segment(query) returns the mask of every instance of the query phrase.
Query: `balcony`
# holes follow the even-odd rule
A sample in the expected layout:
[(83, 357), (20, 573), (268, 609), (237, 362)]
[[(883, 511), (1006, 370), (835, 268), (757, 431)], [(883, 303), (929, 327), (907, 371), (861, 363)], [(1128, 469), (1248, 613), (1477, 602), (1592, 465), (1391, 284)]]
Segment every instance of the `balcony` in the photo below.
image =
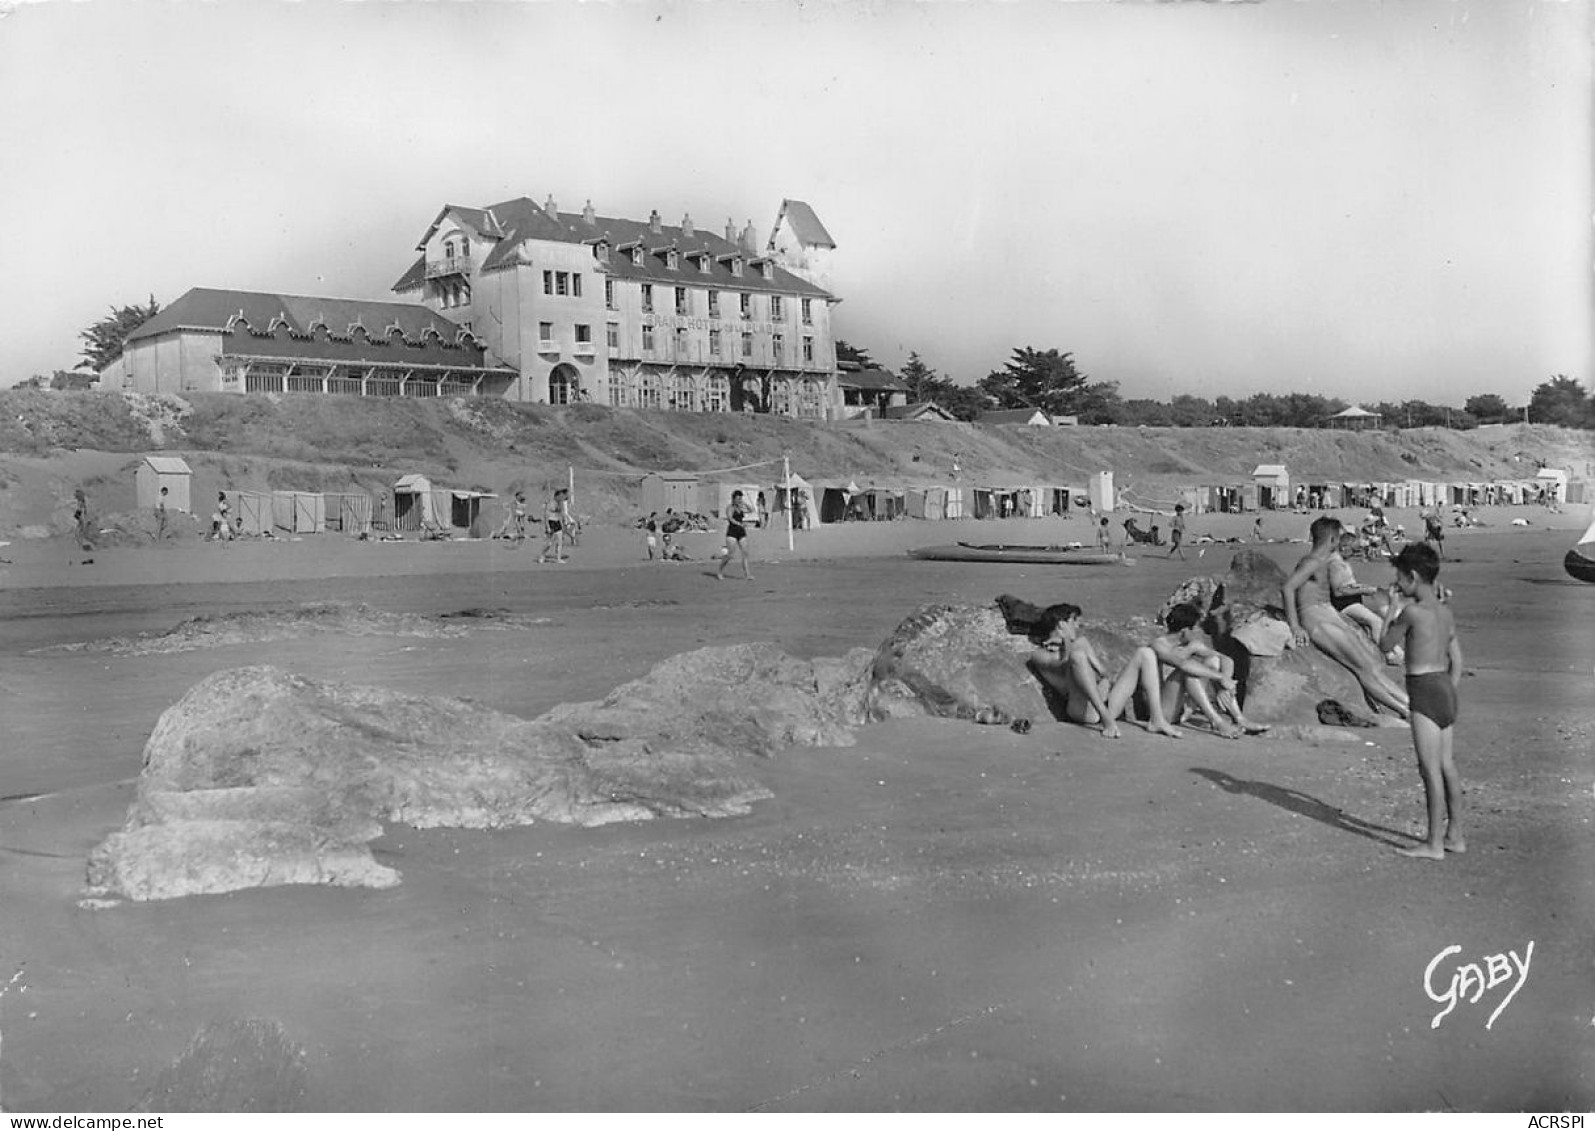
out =
[(573, 354), (578, 357), (584, 357), (591, 358), (596, 356), (596, 346), (592, 341), (580, 342), (574, 343)]
[(539, 339), (537, 343), (537, 352), (540, 354), (558, 354), (560, 351), (560, 345), (556, 340), (548, 339)]
[(426, 278), (435, 278), (453, 275), (470, 275), (470, 260), (466, 257), (457, 257), (427, 261), (425, 269)]

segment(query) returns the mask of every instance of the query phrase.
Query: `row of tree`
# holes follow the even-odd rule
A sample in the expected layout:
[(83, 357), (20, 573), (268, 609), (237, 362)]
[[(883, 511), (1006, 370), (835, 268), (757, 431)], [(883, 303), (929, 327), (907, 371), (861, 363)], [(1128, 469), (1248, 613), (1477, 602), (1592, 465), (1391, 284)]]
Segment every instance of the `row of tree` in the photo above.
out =
[[(1236, 426), (1326, 428), (1332, 416), (1350, 406), (1345, 400), (1300, 393), (1258, 393), (1244, 399), (1179, 395), (1168, 401), (1121, 398), (1116, 382), (1092, 382), (1080, 372), (1070, 353), (1024, 347), (1015, 349), (1004, 369), (992, 371), (973, 385), (962, 385), (932, 368), (913, 352), (899, 374), (908, 388), (909, 403), (933, 401), (961, 420), (973, 420), (985, 411), (1031, 407), (1053, 415), (1076, 415), (1081, 423), (1178, 427)], [(1380, 425), (1391, 428), (1436, 426), (1465, 429), (1487, 424), (1527, 421), (1595, 429), (1595, 398), (1575, 379), (1558, 374), (1536, 388), (1526, 406), (1514, 406), (1495, 393), (1470, 396), (1462, 406), (1435, 405), (1421, 400), (1385, 401), (1363, 406), (1381, 417)], [(873, 367), (868, 351), (837, 341), (837, 359)]]

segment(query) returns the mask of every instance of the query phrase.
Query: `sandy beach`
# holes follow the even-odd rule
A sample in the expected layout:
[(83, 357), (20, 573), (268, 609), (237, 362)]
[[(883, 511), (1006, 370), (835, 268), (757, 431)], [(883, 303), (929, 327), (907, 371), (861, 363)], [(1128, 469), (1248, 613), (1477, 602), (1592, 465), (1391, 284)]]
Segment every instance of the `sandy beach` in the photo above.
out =
[[(900, 721), (866, 728), (853, 749), (792, 749), (751, 768), (775, 796), (744, 817), (478, 832), (389, 828), (375, 850), (404, 880), (390, 891), (286, 887), (93, 910), (81, 907), (86, 853), (124, 820), (144, 742), (158, 714), (213, 670), (267, 662), (312, 676), (471, 699), (522, 716), (602, 694), (671, 654), (704, 645), (768, 639), (805, 658), (876, 646), (912, 610), (932, 602), (985, 603), (1004, 591), (1038, 602), (1072, 600), (1104, 620), (1149, 614), (1183, 579), (1226, 567), (1232, 544), (1139, 554), (1130, 569), (914, 562), (906, 548), (955, 540), (1090, 544), (1087, 521), (848, 524), (812, 532), (755, 534), (754, 581), (714, 582), (704, 561), (717, 536), (689, 536), (693, 564), (646, 563), (637, 531), (593, 526), (566, 565), (535, 565), (535, 549), (490, 542), (365, 544), (333, 536), (76, 551), (60, 538), (0, 547), (0, 686), (8, 731), (0, 785), (0, 983), (20, 972), (0, 1004), (0, 1103), (6, 1111), (127, 1110), (208, 1021), (264, 1017), (305, 1051), (306, 1093), (278, 1101), (310, 1110), (1584, 1110), (1593, 1104), (1589, 927), (1595, 590), (1565, 577), (1559, 561), (1590, 517), (1577, 508), (1481, 511), (1489, 527), (1448, 532), (1446, 567), (1468, 665), (1456, 751), (1468, 792), (1470, 853), (1433, 865), (1396, 856), (1421, 827), (1421, 791), (1403, 728), (1310, 741), (1283, 735), (1233, 743), (1193, 731), (1178, 745), (1132, 729), (1121, 742), (1050, 721), (1024, 735), (945, 720)], [(446, 637), (318, 636), (141, 655), (74, 645), (166, 631), (190, 616), (290, 610), (315, 601), (429, 615), (476, 608), (519, 614), (523, 626)], [(1457, 969), (1530, 952), (1528, 970), (1437, 1017)], [(1253, 516), (1197, 516), (1192, 535), (1247, 538)], [(1268, 514), (1268, 535), (1302, 538), (1309, 515)], [(1288, 567), (1305, 547), (1277, 541), (1259, 547)], [(1388, 567), (1358, 562), (1361, 579), (1385, 585)]]

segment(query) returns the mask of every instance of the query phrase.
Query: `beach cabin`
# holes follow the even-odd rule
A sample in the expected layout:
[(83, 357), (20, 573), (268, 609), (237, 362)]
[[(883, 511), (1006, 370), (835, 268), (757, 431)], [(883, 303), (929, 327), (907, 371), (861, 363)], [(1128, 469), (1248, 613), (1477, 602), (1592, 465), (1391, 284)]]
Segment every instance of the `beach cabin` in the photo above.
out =
[(1113, 511), (1116, 504), (1116, 495), (1114, 489), (1113, 471), (1101, 471), (1091, 475), (1086, 486), (1089, 505), (1093, 512), (1108, 513)]
[(275, 529), (295, 534), (322, 532), (325, 522), (324, 497), (318, 493), (293, 491), (273, 491), (272, 496), (272, 524)]
[(438, 518), (433, 488), (428, 478), (423, 475), (412, 473), (401, 477), (393, 486), (393, 515), (390, 526), (394, 532), (422, 530), (423, 524), (435, 527), (443, 525)]
[(255, 536), (263, 536), (273, 528), (273, 498), (270, 492), (228, 491), (225, 494), (235, 534)]
[(1291, 506), (1290, 477), (1286, 465), (1266, 464), (1257, 466), (1252, 474), (1253, 487), (1256, 491), (1258, 509), (1287, 509)]
[(1549, 468), (1540, 468), (1536, 473), (1535, 479), (1536, 493), (1536, 501), (1538, 501), (1538, 490), (1544, 489), (1547, 502), (1559, 504), (1567, 501), (1567, 490), (1570, 477), (1566, 470)]
[(167, 488), (166, 507), (169, 512), (192, 513), (190, 495), (192, 471), (182, 458), (152, 455), (144, 458), (135, 469), (135, 490), (137, 505), (141, 510), (153, 511), (161, 497), (161, 488)]
[(649, 473), (642, 478), (642, 509), (645, 514), (652, 513), (662, 514), (668, 510), (674, 510), (678, 513), (693, 513), (698, 506), (699, 476), (695, 473), (678, 471)]
[(466, 531), (471, 538), (481, 538), (487, 535), (483, 506), (484, 501), (497, 498), (496, 494), (473, 490), (452, 489), (439, 493), (447, 497), (447, 509), (439, 508), (439, 513), (446, 515), (450, 528)]
[(326, 529), (353, 535), (368, 534), (371, 530), (373, 506), (371, 496), (362, 492), (352, 493), (323, 493), (323, 500)]
[(967, 517), (967, 498), (965, 489), (960, 486), (947, 486), (945, 490), (944, 512), (943, 517), (947, 519), (961, 519)]
[(938, 521), (945, 518), (946, 500), (946, 489), (941, 487), (928, 486), (924, 487), (909, 488), (905, 493), (905, 501), (908, 517), (916, 519)]

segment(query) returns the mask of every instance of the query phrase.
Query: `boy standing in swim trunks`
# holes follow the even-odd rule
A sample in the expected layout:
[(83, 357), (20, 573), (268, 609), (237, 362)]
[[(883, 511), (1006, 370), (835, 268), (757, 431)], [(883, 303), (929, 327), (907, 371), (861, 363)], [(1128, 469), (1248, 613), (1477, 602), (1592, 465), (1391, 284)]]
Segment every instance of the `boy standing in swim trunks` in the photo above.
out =
[(1393, 560), (1398, 579), (1389, 591), (1390, 604), (1384, 615), (1380, 644), (1387, 651), (1401, 644), (1406, 651), (1406, 686), (1410, 709), (1410, 725), (1426, 797), (1428, 828), (1424, 843), (1399, 850), (1405, 856), (1442, 860), (1447, 852), (1461, 853), (1467, 850), (1462, 830), (1462, 787), (1453, 756), (1454, 721), (1457, 715), (1457, 693), (1462, 673), (1462, 657), (1450, 609), (1442, 602), (1435, 583), (1439, 570), (1438, 553), (1425, 542), (1405, 546)]

